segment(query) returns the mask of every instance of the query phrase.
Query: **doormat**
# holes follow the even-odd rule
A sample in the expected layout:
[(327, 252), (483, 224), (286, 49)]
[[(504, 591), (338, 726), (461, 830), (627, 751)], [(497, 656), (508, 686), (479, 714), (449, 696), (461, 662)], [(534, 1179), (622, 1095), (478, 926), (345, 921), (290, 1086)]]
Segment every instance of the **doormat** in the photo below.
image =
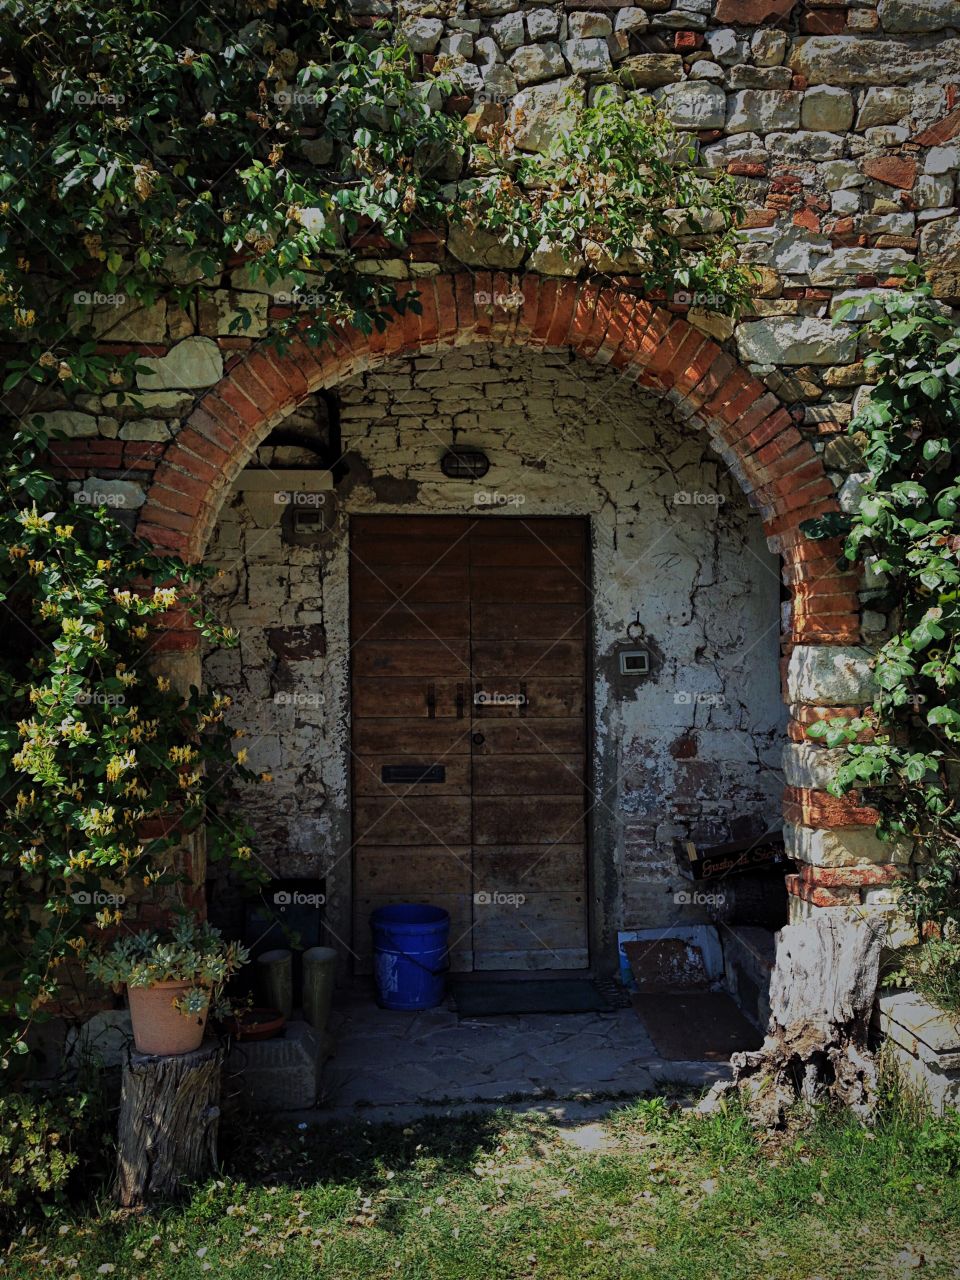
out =
[(733, 1052), (759, 1048), (763, 1041), (763, 1035), (745, 1016), (728, 994), (721, 992), (688, 992), (676, 991), (637, 994), (632, 997), (633, 1006), (644, 1025), (659, 1055), (667, 1061), (727, 1060)]
[(460, 1018), (536, 1013), (553, 1014), (605, 1012), (617, 1006), (591, 979), (512, 980), (467, 980), (454, 978), (450, 982), (450, 991)]

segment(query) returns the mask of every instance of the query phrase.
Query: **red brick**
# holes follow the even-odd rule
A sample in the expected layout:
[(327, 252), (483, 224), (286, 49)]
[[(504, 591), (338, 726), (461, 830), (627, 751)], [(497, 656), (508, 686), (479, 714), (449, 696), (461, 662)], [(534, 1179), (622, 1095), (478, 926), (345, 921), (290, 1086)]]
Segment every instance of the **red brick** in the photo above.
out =
[(185, 534), (179, 531), (170, 529), (154, 521), (155, 509), (144, 507), (144, 515), (138, 523), (136, 529), (137, 535), (164, 553), (172, 553), (185, 559), (189, 558), (189, 540)]
[(610, 353), (610, 361), (616, 368), (619, 364), (620, 353), (628, 333), (639, 323), (637, 312), (637, 300), (632, 294), (619, 292), (612, 308), (607, 330), (600, 349)]
[(762, 178), (766, 176), (767, 168), (766, 163), (756, 162), (732, 161), (726, 165), (727, 173), (733, 176), (741, 176), (751, 178)]
[(437, 304), (438, 330), (438, 337), (441, 341), (456, 334), (457, 328), (457, 312), (456, 297), (452, 280), (448, 274), (442, 274), (436, 278), (434, 282)]
[(889, 885), (901, 878), (900, 870), (893, 864), (875, 864), (840, 867), (825, 867), (802, 864), (799, 873), (802, 882), (811, 885), (819, 885), (826, 888), (856, 888)]
[(875, 826), (880, 817), (875, 809), (859, 803), (855, 792), (841, 798), (835, 797), (824, 791), (787, 786), (784, 790), (784, 816), (787, 821), (815, 828), (839, 829), (862, 826)]
[(960, 134), (960, 108), (951, 111), (947, 116), (913, 137), (912, 141), (922, 147), (940, 146), (947, 142), (952, 140)]
[(440, 328), (440, 321), (435, 283), (433, 279), (427, 278), (419, 283), (419, 288), (422, 307), (422, 313), (420, 319), (420, 340), (423, 345), (430, 345), (438, 340)]
[(795, 6), (797, 0), (718, 0), (714, 16), (717, 23), (726, 22), (745, 25), (759, 25), (787, 17)]
[(824, 887), (810, 885), (802, 881), (799, 875), (792, 875), (785, 876), (785, 882), (788, 893), (818, 907), (852, 906), (859, 905), (859, 893), (857, 889), (848, 888), (828, 889)]
[(545, 340), (547, 346), (566, 346), (578, 300), (578, 286), (574, 283), (567, 280), (559, 283), (554, 312), (551, 321), (550, 327)]
[(472, 332), (476, 326), (477, 308), (475, 295), (478, 288), (473, 275), (468, 272), (459, 272), (453, 276), (453, 283), (457, 307), (457, 333)]
[(803, 34), (818, 35), (833, 35), (842, 33), (846, 25), (846, 11), (842, 9), (832, 9), (801, 14), (800, 29)]
[(916, 178), (917, 164), (914, 159), (903, 156), (885, 156), (866, 159), (863, 164), (863, 171), (869, 177), (888, 185), (905, 190), (910, 190), (913, 186)]

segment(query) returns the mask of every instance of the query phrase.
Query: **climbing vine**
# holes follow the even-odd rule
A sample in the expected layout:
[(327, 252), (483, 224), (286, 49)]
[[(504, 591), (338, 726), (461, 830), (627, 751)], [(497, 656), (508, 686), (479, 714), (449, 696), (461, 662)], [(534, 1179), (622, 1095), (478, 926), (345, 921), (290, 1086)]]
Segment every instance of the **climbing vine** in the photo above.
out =
[[(168, 315), (193, 316), (211, 290), (230, 284), (233, 334), (283, 346), (295, 332), (317, 346), (347, 322), (368, 331), (418, 303), (378, 270), (377, 254), (393, 255), (458, 220), (525, 251), (554, 246), (574, 270), (643, 271), (649, 285), (715, 293), (717, 309), (734, 310), (746, 289), (732, 234), (742, 208), (730, 180), (698, 170), (695, 156), (642, 95), (577, 108), (545, 156), (526, 153), (518, 137), (524, 109), (460, 112), (457, 61), (429, 75), (388, 23), (362, 27), (322, 0), (222, 0), (194, 7), (169, 0), (8, 0), (0, 9), (0, 338), (4, 343), (0, 443), (0, 606), (9, 643), (0, 659), (0, 1012), (7, 1050), (24, 1051), (31, 1021), (63, 1005), (83, 950), (123, 924), (126, 900), (167, 889), (187, 907), (191, 880), (177, 860), (184, 835), (204, 825), (215, 854), (249, 860), (250, 835), (223, 802), (226, 779), (247, 772), (217, 693), (180, 695), (150, 669), (162, 615), (182, 609), (213, 643), (231, 640), (197, 605), (201, 572), (143, 546), (106, 506), (79, 503), (50, 473), (43, 414), (62, 407), (137, 406), (137, 346), (102, 342), (109, 324), (162, 301)], [(270, 291), (287, 305), (254, 311), (253, 299)]]
[(91, 945), (119, 929), (142, 903), (192, 908), (190, 868), (181, 861), (182, 840), (203, 823), (211, 854), (248, 862), (252, 855), (248, 829), (225, 800), (232, 778), (254, 779), (226, 721), (227, 700), (213, 692), (182, 696), (148, 662), (157, 642), (157, 625), (173, 608), (189, 609), (192, 622), (213, 642), (231, 643), (234, 638), (205, 616), (195, 596), (201, 573), (144, 549), (106, 509), (70, 503), (40, 464), (49, 439), (41, 429), (26, 427), (0, 443), (0, 595), (5, 643), (0, 651), (0, 793), (3, 799), (0, 845), (0, 1059), (26, 1051), (30, 1026), (53, 1011), (67, 1015), (83, 1006), (79, 967)]
[(960, 748), (960, 335), (955, 322), (914, 271), (909, 288), (846, 306), (869, 308), (863, 328), (870, 349), (864, 364), (875, 385), (849, 426), (862, 451), (865, 469), (848, 513), (827, 516), (807, 524), (812, 537), (844, 536), (844, 558), (862, 562), (883, 591), (878, 603), (894, 617), (893, 634), (880, 647), (875, 660), (876, 695), (871, 708), (857, 719), (830, 718), (809, 730), (829, 747), (845, 746), (847, 755), (830, 789), (838, 796), (856, 789), (880, 811), (880, 835), (912, 843), (919, 866), (917, 880), (904, 882), (902, 896), (918, 922), (950, 935), (960, 923), (960, 810), (958, 792)]
[[(447, 106), (457, 85), (457, 66), (428, 76), (389, 25), (360, 29), (315, 0), (223, 0), (213, 5), (185, 6), (169, 0), (10, 0), (0, 13), (0, 328), (24, 340), (23, 357), (10, 359), (5, 389), (25, 378), (66, 391), (130, 386), (137, 358), (98, 351), (96, 299), (192, 305), (199, 286), (216, 282), (228, 268), (254, 289), (282, 285), (291, 309), (271, 316), (265, 339), (281, 342), (295, 328), (311, 342), (324, 342), (338, 322), (380, 327), (407, 302), (362, 254), (372, 245), (405, 246), (413, 233), (467, 217), (508, 243), (534, 249), (544, 241), (608, 268), (627, 253), (659, 288), (694, 287), (719, 296), (719, 309), (731, 309), (744, 297), (746, 277), (736, 264), (730, 235), (742, 208), (731, 179), (699, 170), (671, 127), (642, 94), (574, 110), (545, 158), (515, 145), (526, 107), (518, 106), (512, 122), (484, 127), (485, 109), (463, 119)], [(251, 328), (242, 304), (233, 323), (239, 335)]]

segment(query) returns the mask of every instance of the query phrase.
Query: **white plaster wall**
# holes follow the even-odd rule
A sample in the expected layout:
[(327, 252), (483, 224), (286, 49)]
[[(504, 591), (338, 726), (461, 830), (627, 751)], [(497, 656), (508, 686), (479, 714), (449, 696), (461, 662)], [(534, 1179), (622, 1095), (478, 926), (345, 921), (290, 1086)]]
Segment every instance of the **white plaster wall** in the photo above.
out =
[[(340, 387), (342, 446), (349, 473), (338, 487), (333, 528), (321, 547), (291, 547), (282, 541), (275, 511), (252, 513), (241, 494), (227, 500), (210, 553), (224, 571), (210, 594), (222, 618), (241, 630), (239, 650), (207, 657), (206, 679), (235, 696), (234, 719), (248, 728), (250, 761), (274, 778), (242, 798), (260, 837), (259, 853), (275, 875), (326, 876), (329, 920), (344, 935), (349, 911), (348, 527), (350, 514), (362, 512), (476, 513), (476, 493), (500, 494), (515, 501), (483, 504), (509, 515), (586, 515), (591, 521), (594, 606), (593, 810), (591, 817), (596, 896), (604, 898), (608, 928), (641, 927), (690, 918), (690, 908), (676, 906), (672, 842), (678, 834), (716, 841), (779, 826), (779, 751), (784, 718), (778, 679), (779, 583), (777, 562), (766, 549), (759, 520), (709, 448), (705, 434), (675, 420), (671, 408), (609, 370), (568, 355), (478, 346), (399, 359)], [(278, 663), (263, 629), (323, 625), (325, 655)], [(445, 479), (438, 461), (453, 441), (487, 451), (492, 467), (479, 486)], [(617, 675), (616, 649), (625, 644), (648, 645), (655, 656), (650, 678), (626, 682)]]

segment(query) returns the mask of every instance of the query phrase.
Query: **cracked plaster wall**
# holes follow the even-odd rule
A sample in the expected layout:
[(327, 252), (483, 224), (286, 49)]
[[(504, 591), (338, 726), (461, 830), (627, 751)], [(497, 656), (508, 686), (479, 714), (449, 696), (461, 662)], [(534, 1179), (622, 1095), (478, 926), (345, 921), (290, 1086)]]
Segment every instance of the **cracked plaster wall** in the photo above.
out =
[[(715, 842), (779, 827), (783, 712), (778, 679), (779, 581), (777, 560), (766, 549), (760, 523), (704, 437), (674, 419), (670, 405), (630, 386), (613, 372), (560, 354), (478, 346), (399, 359), (340, 386), (342, 445), (349, 471), (337, 488), (332, 528), (319, 546), (290, 546), (280, 535), (281, 508), (253, 503), (235, 489), (222, 510), (209, 558), (224, 571), (210, 592), (219, 614), (241, 631), (239, 649), (207, 656), (204, 678), (235, 698), (234, 719), (248, 728), (250, 763), (274, 776), (270, 788), (252, 788), (241, 800), (258, 832), (258, 848), (274, 875), (325, 877), (330, 925), (345, 936), (349, 911), (348, 527), (350, 514), (365, 512), (476, 513), (475, 489), (523, 498), (497, 510), (518, 515), (583, 515), (590, 519), (594, 592), (591, 850), (594, 904), (605, 946), (611, 930), (693, 920), (698, 909), (673, 903), (677, 882), (671, 844), (678, 834)], [(452, 441), (485, 449), (492, 467), (479, 486), (442, 477), (438, 460)], [(617, 646), (649, 644), (654, 664), (650, 677), (632, 681), (618, 675)], [(309, 426), (321, 416), (312, 400), (298, 410), (298, 421)]]

